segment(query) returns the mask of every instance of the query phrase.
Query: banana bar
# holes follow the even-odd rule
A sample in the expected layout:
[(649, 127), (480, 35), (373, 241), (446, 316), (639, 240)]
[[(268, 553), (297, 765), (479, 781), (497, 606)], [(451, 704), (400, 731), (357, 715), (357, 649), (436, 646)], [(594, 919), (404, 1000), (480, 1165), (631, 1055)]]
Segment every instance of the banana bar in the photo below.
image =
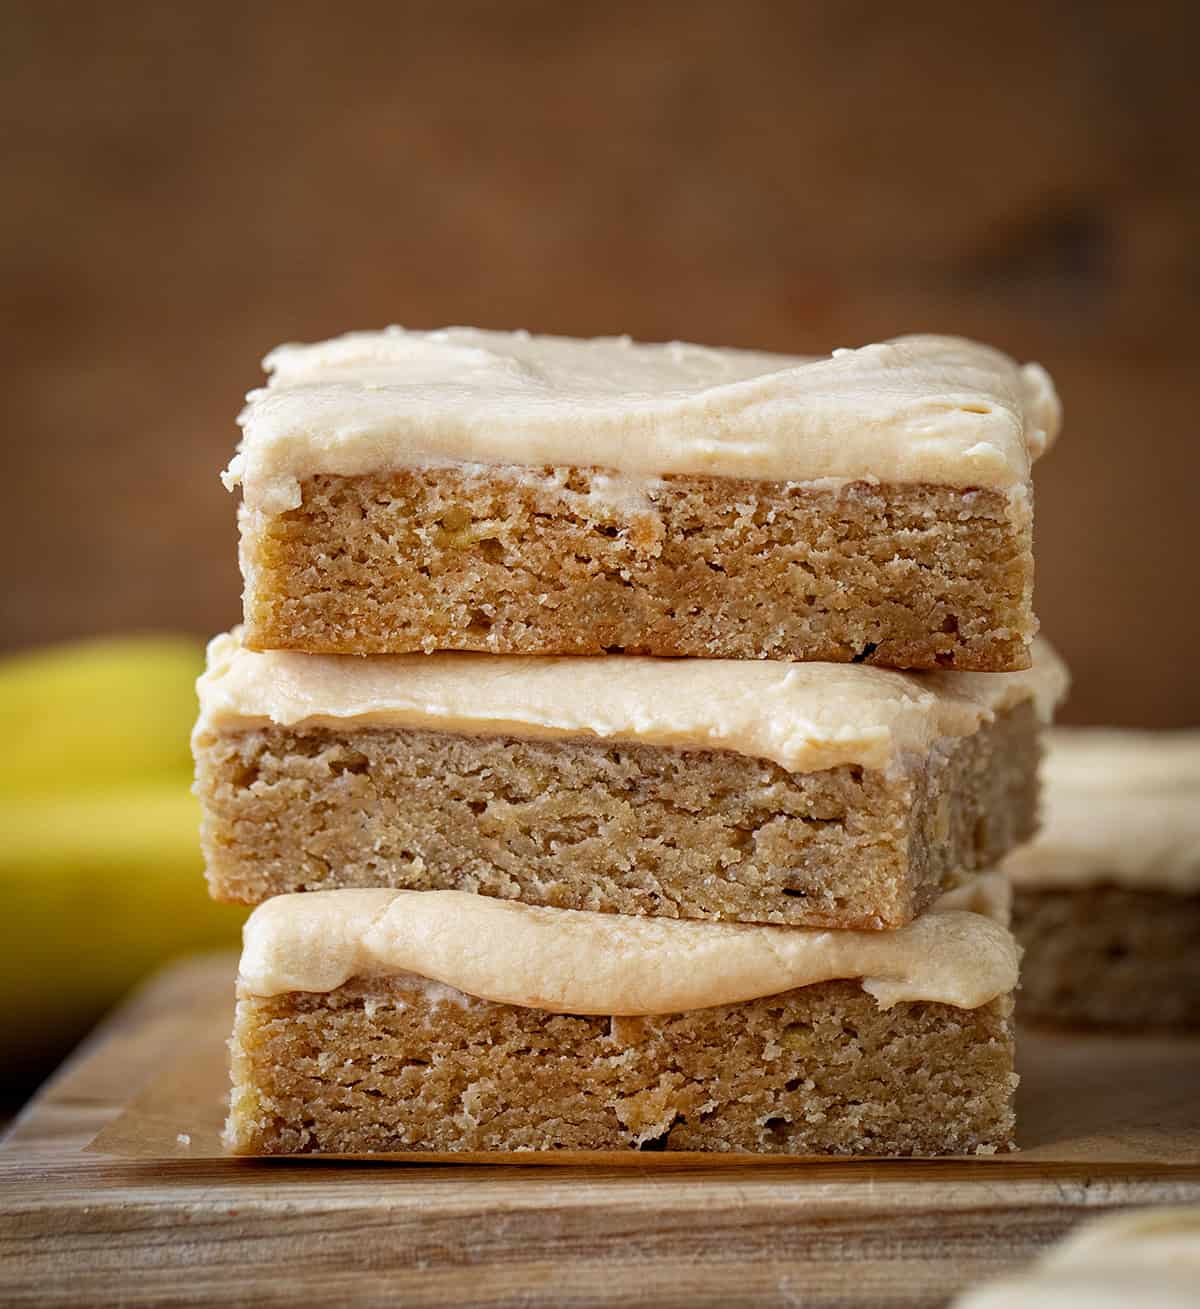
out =
[(1012, 1148), (1014, 1075), (1011, 1012), (1019, 951), (1004, 925), (976, 909), (1003, 914), (1003, 897), (993, 883), (923, 916), (892, 933), (826, 932), (639, 918), (533, 907), (453, 892), (337, 891), (272, 898), (253, 912), (247, 925), (232, 1046), (233, 1087), (226, 1143), (238, 1154), (600, 1150), (654, 1150), (856, 1155), (986, 1154)]
[(744, 661), (524, 657), (452, 653), (364, 658), (253, 651), (234, 633), (211, 643), (194, 739), (209, 885), (216, 898), (251, 903), (291, 891), (361, 887), (467, 891), (543, 905), (611, 913), (872, 929), (901, 927), (965, 874), (991, 865), (1034, 831), (1038, 728), (1066, 687), (1064, 666), (1040, 639), (1032, 669), (1000, 675), (947, 671), (912, 673), (840, 665)]
[(364, 654), (450, 649), (506, 654), (627, 654), (875, 663), (889, 667), (1012, 670), (1027, 666), (1033, 633), (1032, 464), (1058, 433), (1060, 406), (1047, 373), (956, 337), (914, 336), (816, 359), (621, 339), (580, 340), (458, 329), (426, 333), (391, 329), (276, 350), (265, 360), (270, 385), (251, 393), (240, 419), (244, 437), (224, 481), (239, 488), (246, 639), (253, 648)]

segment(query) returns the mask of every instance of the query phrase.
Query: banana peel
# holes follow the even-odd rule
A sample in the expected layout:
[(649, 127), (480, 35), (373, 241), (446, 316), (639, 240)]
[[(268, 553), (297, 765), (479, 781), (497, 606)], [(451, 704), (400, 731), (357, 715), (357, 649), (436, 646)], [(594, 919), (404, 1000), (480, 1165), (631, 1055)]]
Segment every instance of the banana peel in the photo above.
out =
[(165, 958), (181, 952), (236, 945), (245, 909), (214, 903), (207, 897), (197, 839), (200, 811), (184, 777), (156, 782), (143, 782), (83, 795), (53, 796), (0, 804), (0, 828), (6, 835), (0, 854), (0, 1004), (5, 1015), (4, 1045), (16, 1061), (33, 1060), (82, 1031), (128, 988)]
[(103, 638), (5, 658), (0, 663), (0, 738), (7, 746), (0, 758), (0, 797), (109, 787), (119, 782), (158, 779), (166, 772), (187, 775), (190, 771), (189, 735), (196, 712), (195, 681), (203, 669), (204, 658), (201, 643), (184, 636)]
[(204, 661), (199, 643), (185, 639), (123, 638), (0, 661), (0, 724), (13, 746), (0, 766), (0, 1067), (19, 1071), (56, 1057), (129, 987), (164, 960), (183, 951), (236, 946), (246, 910), (213, 903), (207, 896), (198, 841), (199, 805), (192, 795), (188, 736), (195, 713), (194, 681)]

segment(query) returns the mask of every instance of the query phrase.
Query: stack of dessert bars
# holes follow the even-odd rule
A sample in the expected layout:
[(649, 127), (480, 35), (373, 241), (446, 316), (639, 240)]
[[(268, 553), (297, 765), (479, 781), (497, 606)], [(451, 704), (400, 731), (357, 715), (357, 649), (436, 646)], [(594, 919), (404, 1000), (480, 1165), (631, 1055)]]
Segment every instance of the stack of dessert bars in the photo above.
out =
[(216, 898), (252, 904), (238, 982), (228, 1146), (239, 1153), (671, 1149), (806, 1154), (929, 1155), (994, 1152), (1014, 1145), (1012, 1004), (1020, 953), (1007, 927), (1006, 883), (990, 870), (1036, 827), (1038, 732), (1066, 688), (1062, 664), (1034, 634), (1031, 465), (1058, 431), (1058, 400), (1044, 371), (958, 338), (912, 337), (813, 359), (614, 339), (583, 341), (459, 329), (427, 333), (390, 329), (272, 353), (269, 386), (250, 395), (227, 485), (239, 487), (245, 627), (212, 642), (194, 741), (210, 889)]

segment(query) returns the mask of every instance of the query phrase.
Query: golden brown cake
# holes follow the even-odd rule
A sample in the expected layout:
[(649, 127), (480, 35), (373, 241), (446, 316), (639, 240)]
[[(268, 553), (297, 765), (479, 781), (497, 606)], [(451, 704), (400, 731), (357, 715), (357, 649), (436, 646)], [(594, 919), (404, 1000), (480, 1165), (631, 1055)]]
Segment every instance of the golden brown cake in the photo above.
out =
[(1025, 667), (1033, 634), (1032, 463), (1056, 435), (1060, 415), (1052, 383), (1041, 369), (955, 337), (911, 337), (813, 359), (680, 345), (635, 345), (626, 339), (589, 341), (459, 329), (430, 333), (391, 330), (276, 350), (266, 361), (271, 383), (248, 398), (242, 444), (225, 480), (243, 491), (240, 519), (247, 641), (252, 647), (324, 653), (397, 653), (448, 649), (510, 654), (629, 654), (865, 662), (894, 667), (1008, 670)]
[(912, 674), (836, 665), (733, 661), (523, 657), (452, 654), (356, 658), (249, 651), (233, 635), (214, 640), (200, 688), (202, 712), (194, 738), (209, 883), (216, 898), (252, 903), (293, 891), (355, 887), (462, 890), (551, 906), (630, 914), (877, 929), (904, 925), (964, 875), (994, 862), (1034, 831), (1038, 724), (1064, 690), (1065, 671), (1043, 642), (1029, 671), (991, 675), (946, 671)]
[(1046, 739), (1044, 829), (1036, 843), (1011, 855), (1005, 865), (1014, 883), (1013, 929), (1025, 948), (1019, 1004), (1023, 1017), (1049, 1022), (1120, 1028), (1200, 1028), (1200, 731), (1154, 732), (1094, 728), (1053, 730)]
[(228, 1145), (239, 1154), (650, 1149), (856, 1155), (984, 1154), (1013, 1147), (1013, 1043), (1010, 1017), (1019, 953), (1007, 929), (983, 914), (945, 904), (895, 933), (826, 932), (639, 918), (537, 908), (452, 892), (335, 891), (271, 899), (248, 922), (238, 993)]

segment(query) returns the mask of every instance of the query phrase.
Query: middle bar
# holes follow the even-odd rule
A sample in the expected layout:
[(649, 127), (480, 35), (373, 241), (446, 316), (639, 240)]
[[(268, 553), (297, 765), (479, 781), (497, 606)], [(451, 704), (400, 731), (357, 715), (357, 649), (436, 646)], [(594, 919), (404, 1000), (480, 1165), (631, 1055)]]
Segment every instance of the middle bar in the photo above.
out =
[(250, 651), (234, 633), (211, 643), (194, 745), (210, 889), (217, 899), (252, 903), (295, 891), (359, 887), (468, 891), (541, 905), (615, 913), (836, 928), (889, 929), (905, 926), (966, 874), (992, 865), (1035, 830), (1037, 734), (1066, 688), (1066, 670), (1046, 643), (1036, 643), (1032, 668), (1013, 673), (899, 672), (864, 666), (691, 659), (522, 657), (452, 653), (364, 658)]

